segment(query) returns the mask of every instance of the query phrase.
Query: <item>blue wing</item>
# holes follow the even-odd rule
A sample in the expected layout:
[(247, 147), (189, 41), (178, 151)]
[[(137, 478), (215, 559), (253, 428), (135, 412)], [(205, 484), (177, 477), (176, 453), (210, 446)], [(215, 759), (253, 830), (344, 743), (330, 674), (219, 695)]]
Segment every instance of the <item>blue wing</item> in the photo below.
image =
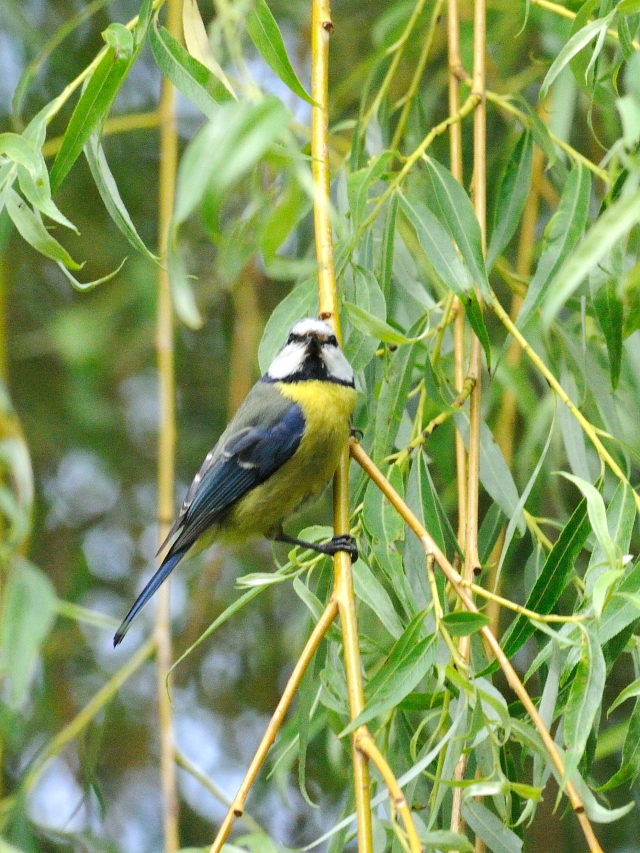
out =
[[(301, 408), (293, 402), (278, 420), (271, 424), (245, 426), (231, 433), (225, 441), (225, 435), (209, 455), (192, 483), (180, 513), (161, 549), (177, 533), (161, 565), (136, 600), (114, 637), (114, 647), (122, 640), (131, 622), (199, 537), (211, 526), (224, 518), (233, 505), (251, 490), (266, 480), (293, 456), (304, 434), (305, 420)], [(276, 410), (270, 414), (280, 414)]]

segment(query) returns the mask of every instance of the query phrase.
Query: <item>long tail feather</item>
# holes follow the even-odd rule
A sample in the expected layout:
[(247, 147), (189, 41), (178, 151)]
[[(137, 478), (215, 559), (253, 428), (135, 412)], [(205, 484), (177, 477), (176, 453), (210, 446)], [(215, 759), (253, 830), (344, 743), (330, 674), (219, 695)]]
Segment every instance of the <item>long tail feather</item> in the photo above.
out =
[(177, 551), (166, 559), (144, 588), (127, 614), (114, 636), (113, 642), (114, 648), (121, 642), (128, 630), (132, 621), (161, 585), (187, 552), (188, 548), (184, 548)]

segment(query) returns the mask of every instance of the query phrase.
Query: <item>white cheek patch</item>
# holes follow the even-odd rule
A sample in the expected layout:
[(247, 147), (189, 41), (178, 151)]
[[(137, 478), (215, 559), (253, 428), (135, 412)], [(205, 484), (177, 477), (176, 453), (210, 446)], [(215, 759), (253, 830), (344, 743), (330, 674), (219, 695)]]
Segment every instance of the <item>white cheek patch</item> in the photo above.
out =
[(340, 348), (334, 345), (325, 344), (321, 349), (321, 356), (326, 366), (329, 376), (341, 383), (352, 385), (354, 384), (354, 375), (352, 367), (344, 354)]
[(295, 374), (301, 370), (304, 364), (306, 356), (306, 347), (298, 341), (287, 345), (280, 351), (268, 369), (267, 374), (271, 380), (283, 380)]

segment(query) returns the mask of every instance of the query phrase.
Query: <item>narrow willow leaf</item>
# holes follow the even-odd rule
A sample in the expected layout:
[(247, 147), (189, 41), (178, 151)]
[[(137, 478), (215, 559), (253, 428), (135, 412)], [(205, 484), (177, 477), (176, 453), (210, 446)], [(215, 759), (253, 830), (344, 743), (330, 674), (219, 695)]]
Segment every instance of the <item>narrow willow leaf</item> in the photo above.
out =
[(403, 632), (403, 627), (387, 591), (364, 561), (360, 558), (353, 566), (354, 587), (357, 598), (367, 604), (380, 620), (389, 633), (397, 640)]
[(520, 521), (524, 521), (523, 512), (528, 497), (537, 479), (539, 473), (548, 451), (554, 431), (554, 427), (555, 417), (550, 427), (545, 445), (528, 482), (520, 497), (515, 510), (509, 521), (504, 537), (500, 559), (495, 579), (496, 589), (499, 585), (499, 581), (503, 564), (510, 544)]
[(403, 414), (410, 386), (417, 345), (402, 346), (392, 355), (383, 380), (375, 409), (375, 417), (370, 419), (365, 434), (367, 440), (373, 432), (373, 443), (372, 452), (374, 460), (378, 460), (391, 453)]
[(588, 625), (583, 632), (583, 642), (581, 659), (576, 672), (572, 680), (564, 716), (565, 766), (565, 780), (570, 779), (578, 765), (586, 747), (587, 741), (602, 701), (606, 677), (606, 665), (595, 629)]
[(607, 523), (606, 508), (602, 496), (592, 484), (578, 477), (561, 471), (560, 475), (572, 482), (579, 488), (587, 502), (588, 515), (595, 537), (606, 555), (610, 568), (615, 569), (620, 567), (621, 554), (618, 547), (610, 535)]
[(177, 315), (189, 328), (196, 329), (202, 328), (204, 322), (197, 305), (182, 253), (179, 247), (175, 247), (169, 254), (168, 261), (172, 299)]
[(394, 194), (388, 204), (384, 225), (380, 274), (380, 286), (387, 300), (390, 292), (393, 271), (393, 267), (396, 229), (396, 224), (398, 204), (398, 194)]
[(149, 41), (154, 58), (160, 69), (183, 94), (206, 116), (211, 119), (216, 114), (217, 102), (222, 90), (211, 71), (194, 58), (189, 53), (169, 32), (165, 27), (158, 25), (157, 18), (149, 29)]
[(613, 202), (599, 218), (567, 260), (558, 274), (544, 304), (542, 315), (544, 324), (548, 326), (552, 321), (561, 307), (582, 281), (614, 245), (627, 234), (640, 218), (640, 189), (631, 195)]
[(111, 172), (97, 134), (93, 133), (84, 150), (94, 181), (102, 199), (113, 221), (129, 242), (131, 246), (155, 263), (159, 262), (159, 258), (148, 249), (139, 235), (123, 202), (114, 178)]
[[(616, 544), (621, 555), (628, 554), (637, 511), (632, 488), (628, 483), (620, 481), (607, 510), (607, 524), (611, 538)], [(586, 594), (590, 595), (599, 576), (606, 571), (606, 553), (600, 543), (596, 543), (591, 556), (588, 569), (584, 579)]]
[(446, 223), (475, 282), (486, 299), (491, 297), (482, 247), (482, 241), (479, 223), (469, 197), (462, 186), (445, 167), (431, 158), (426, 157), (428, 191), (427, 204), (442, 222)]
[(277, 306), (270, 316), (265, 327), (258, 351), (258, 360), (261, 372), (265, 373), (279, 349), (284, 345), (289, 331), (296, 321), (306, 316), (312, 316), (318, 313), (318, 292), (317, 279), (313, 278), (296, 286)]
[(23, 702), (33, 676), (41, 648), (54, 623), (56, 611), (56, 596), (52, 583), (42, 571), (20, 557), (15, 561), (9, 575), (8, 586), (5, 593), (1, 627), (2, 653), (0, 660), (0, 668), (10, 687), (9, 700), (11, 707), (18, 708)]
[[(573, 571), (578, 556), (585, 544), (591, 530), (587, 509), (587, 503), (584, 498), (578, 506), (565, 526), (546, 560), (541, 573), (535, 583), (526, 603), (527, 609), (545, 615), (551, 612), (561, 595)], [(503, 639), (503, 650), (510, 659), (534, 632), (534, 628), (527, 617), (518, 616), (509, 628)]]
[(533, 164), (533, 135), (528, 131), (524, 131), (520, 137), (509, 159), (499, 187), (492, 234), (487, 256), (487, 269), (491, 270), (495, 262), (509, 243), (517, 228), (530, 190)]
[(591, 188), (591, 180), (587, 169), (579, 163), (574, 166), (569, 175), (557, 210), (545, 228), (543, 250), (517, 321), (518, 328), (523, 328), (532, 313), (537, 310), (551, 290), (555, 293), (557, 286), (555, 278), (563, 264), (580, 239), (586, 225)]
[(213, 195), (219, 205), (230, 186), (241, 177), (261, 159), (269, 148), (281, 135), (289, 123), (291, 115), (277, 98), (267, 97), (257, 104), (252, 104), (247, 101), (230, 101), (215, 108), (215, 119), (207, 123), (190, 142), (182, 158), (179, 166), (174, 217), (174, 224), (180, 224), (190, 215), (206, 194)]
[(51, 169), (50, 180), (52, 191), (55, 192), (60, 186), (95, 130), (106, 118), (116, 97), (132, 66), (132, 57), (125, 53), (121, 55), (116, 47), (109, 47), (104, 56), (94, 71), (79, 99), (69, 122), (59, 151)]
[(629, 719), (628, 727), (622, 751), (621, 768), (614, 775), (600, 790), (605, 791), (625, 783), (632, 785), (640, 774), (640, 699), (637, 699)]
[(471, 853), (475, 850), (474, 846), (465, 835), (447, 830), (435, 830), (433, 831), (420, 833), (420, 840), (426, 849), (430, 849), (434, 848), (438, 850), (457, 851), (460, 853)]
[(222, 68), (214, 56), (196, 0), (184, 0), (183, 9), (183, 29), (185, 42), (190, 55), (212, 72), (233, 98), (237, 98), (235, 92)]
[(602, 646), (621, 633), (640, 618), (640, 608), (626, 596), (635, 594), (640, 586), (640, 563), (637, 563), (623, 580), (611, 599), (606, 603), (599, 624), (599, 636)]
[(406, 336), (382, 320), (374, 316), (360, 306), (347, 302), (343, 302), (343, 307), (351, 323), (362, 332), (374, 338), (378, 341), (399, 345), (410, 344), (419, 342), (422, 337), (410, 338)]
[[(365, 527), (372, 537), (390, 548), (404, 536), (404, 522), (399, 514), (380, 490), (375, 483), (371, 482), (367, 488), (362, 516)], [(392, 466), (387, 474), (391, 484), (402, 497), (404, 493), (404, 488), (402, 474), (397, 466)]]
[(442, 619), (443, 625), (451, 636), (467, 636), (481, 631), (483, 627), (487, 626), (491, 623), (491, 619), (480, 613), (473, 613), (460, 611), (458, 612), (446, 614)]
[(75, 262), (64, 247), (46, 229), (38, 212), (31, 209), (20, 197), (12, 187), (6, 187), (3, 195), (5, 200), (7, 211), (18, 231), (25, 240), (39, 252), (47, 257), (60, 262), (69, 268), (76, 270), (80, 269), (82, 265)]
[(246, 23), (247, 30), (257, 49), (270, 67), (293, 92), (308, 103), (315, 106), (315, 101), (307, 94), (294, 69), (287, 54), (285, 43), (277, 23), (265, 0), (254, 0), (254, 8), (247, 18)]
[(86, 282), (81, 282), (74, 277), (66, 266), (62, 262), (58, 262), (58, 267), (74, 288), (79, 291), (89, 291), (115, 277), (120, 271), (128, 259), (125, 257), (119, 265), (111, 272), (97, 279)]
[(355, 171), (349, 175), (347, 187), (351, 220), (354, 230), (356, 229), (365, 216), (369, 190), (384, 174), (394, 156), (393, 152), (383, 151), (365, 168)]
[(342, 737), (374, 718), (385, 713), (400, 703), (417, 685), (427, 673), (433, 664), (435, 657), (435, 637), (431, 635), (423, 638), (425, 613), (418, 613), (411, 622), (401, 637), (394, 645), (385, 664), (367, 684), (365, 690), (367, 705), (364, 711), (338, 735)]
[(466, 822), (472, 830), (487, 846), (494, 853), (521, 853), (523, 846), (523, 841), (510, 829), (504, 823), (499, 817), (480, 802), (470, 798), (463, 801), (462, 814)]
[(447, 230), (427, 207), (413, 198), (399, 196), (400, 206), (415, 230), (419, 241), (437, 277), (464, 301), (469, 321), (473, 329), (483, 346), (489, 367), (491, 363), (490, 340), (468, 268), (464, 264), (454, 242)]
[(17, 169), (19, 187), (27, 201), (42, 214), (78, 234), (78, 228), (66, 217), (62, 213), (52, 200), (48, 173), (42, 157), (42, 171), (37, 176), (20, 164)]
[[(366, 316), (371, 317), (386, 326), (385, 320), (387, 311), (384, 295), (375, 277), (369, 268), (358, 265), (353, 268), (352, 286), (349, 293), (353, 295), (355, 313), (362, 311)], [(364, 369), (375, 355), (379, 344), (379, 337), (369, 329), (362, 329), (363, 324), (361, 319), (359, 324), (349, 322), (345, 331), (344, 350), (347, 357), (356, 371)], [(346, 312), (349, 321), (351, 321), (352, 313)]]
[(599, 37), (602, 32), (605, 33), (617, 11), (613, 10), (603, 18), (592, 21), (572, 36), (563, 47), (556, 57), (545, 77), (540, 92), (540, 101), (544, 100), (551, 85), (564, 68), (568, 65), (572, 58), (591, 42)]
[(631, 698), (636, 698), (640, 696), (640, 679), (637, 679), (622, 690), (607, 710), (607, 715), (609, 715), (621, 704)]
[(26, 167), (35, 178), (40, 177), (44, 163), (26, 138), (18, 134), (10, 132), (0, 133), (0, 156)]
[(609, 360), (609, 366), (612, 388), (617, 389), (619, 380), (622, 360), (624, 313), (623, 303), (618, 294), (618, 281), (610, 276), (596, 291), (593, 295), (593, 301), (595, 313), (605, 338)]

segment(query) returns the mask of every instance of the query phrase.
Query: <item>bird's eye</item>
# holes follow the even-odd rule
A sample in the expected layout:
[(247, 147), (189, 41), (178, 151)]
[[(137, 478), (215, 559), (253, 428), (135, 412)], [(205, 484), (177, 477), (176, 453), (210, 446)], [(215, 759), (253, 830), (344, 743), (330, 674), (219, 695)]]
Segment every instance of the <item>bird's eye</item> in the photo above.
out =
[(338, 342), (336, 337), (335, 335), (331, 335), (327, 338), (326, 343), (332, 346), (338, 346)]

